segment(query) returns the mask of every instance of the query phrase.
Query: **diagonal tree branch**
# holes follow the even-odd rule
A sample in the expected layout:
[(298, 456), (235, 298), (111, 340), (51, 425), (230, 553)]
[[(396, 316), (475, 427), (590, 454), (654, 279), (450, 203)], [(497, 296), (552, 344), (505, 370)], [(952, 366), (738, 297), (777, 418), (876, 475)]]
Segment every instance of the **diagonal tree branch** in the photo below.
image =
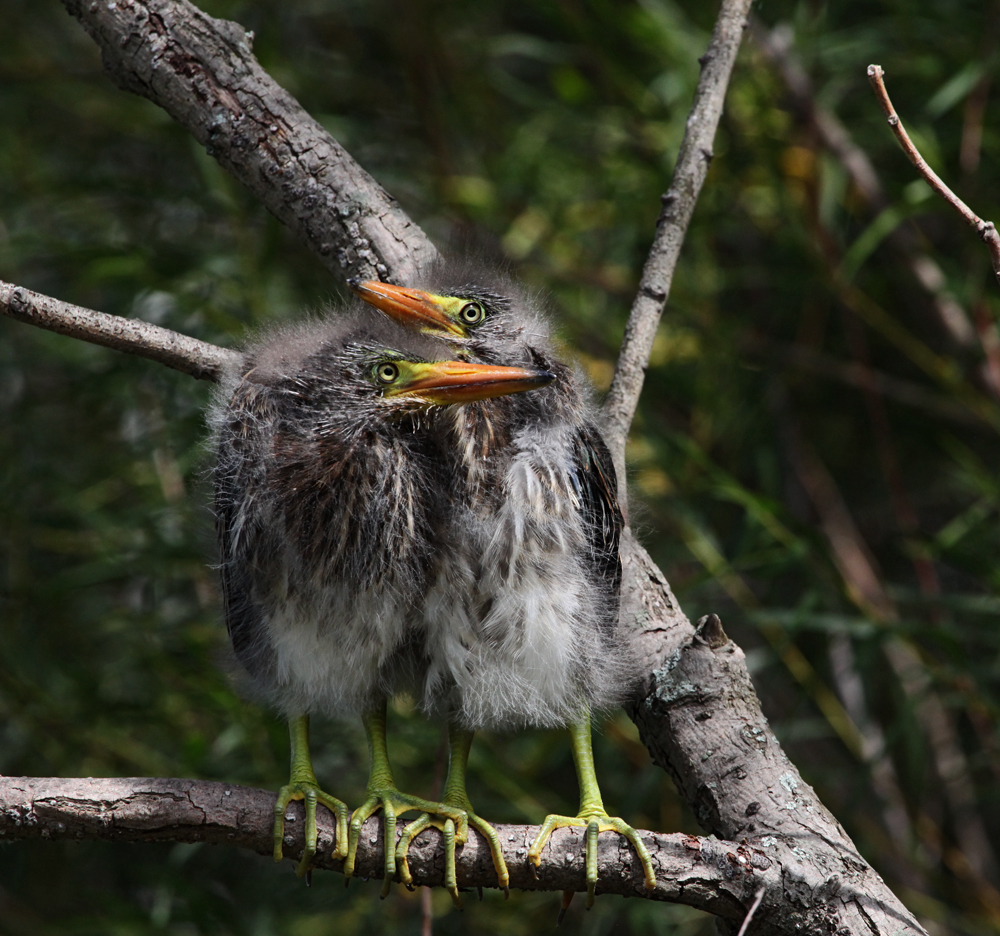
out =
[(690, 221), (713, 156), (714, 137), (722, 112), (730, 77), (747, 23), (752, 0), (723, 0), (707, 51), (701, 58), (702, 70), (678, 155), (671, 185), (662, 198), (662, 210), (626, 328), (612, 384), (604, 406), (604, 430), (622, 486), (625, 478), (624, 452), (626, 439), (636, 410), (658, 325), (670, 292), (673, 276)]
[(92, 343), (148, 358), (199, 379), (217, 381), (225, 363), (237, 353), (143, 321), (95, 311), (64, 302), (0, 280), (0, 312), (19, 321)]
[(261, 67), (252, 53), (253, 34), (235, 23), (210, 17), (187, 0), (123, 0), (117, 3), (64, 0), (64, 4), (99, 46), (106, 71), (119, 87), (152, 100), (186, 128), (223, 166), (252, 191), (273, 214), (299, 236), (333, 274), (346, 278), (411, 280), (437, 258), (436, 248), (384, 189)]
[[(742, 863), (739, 846), (717, 858), (729, 882), (742, 875), (754, 847), (773, 863), (727, 894), (725, 905), (705, 907), (736, 929), (763, 883), (765, 892), (753, 919), (753, 933), (837, 932), (843, 934), (924, 933), (869, 865), (786, 757), (764, 718), (739, 648), (725, 637), (717, 617), (705, 618), (697, 632), (680, 609), (664, 576), (630, 533), (623, 539), (623, 606), (631, 616), (624, 624), (635, 630), (645, 679), (631, 710), (656, 764), (669, 771), (706, 830), (728, 841), (748, 840)], [(259, 68), (241, 27), (207, 17), (185, 0), (122, 0), (112, 5), (63, 0), (102, 48), (105, 64), (119, 85), (159, 103), (187, 127), (336, 273), (407, 281), (437, 257), (432, 244), (370, 177), (281, 89)], [(726, 86), (746, 19), (749, 0), (724, 0), (688, 125), (688, 131), (641, 288), (606, 413), (618, 463), (639, 394), (651, 344), (694, 203), (705, 177)], [(106, 344), (102, 337), (125, 334), (116, 317), (90, 318), (80, 337)], [(624, 854), (615, 848), (615, 861), (601, 866), (600, 887), (612, 892), (622, 875)], [(212, 840), (236, 842), (246, 817), (235, 813)], [(102, 781), (79, 781), (82, 800), (93, 794), (99, 816)], [(211, 367), (195, 354), (186, 372), (212, 379)], [(66, 332), (51, 304), (49, 317), (26, 320)], [(675, 899), (695, 900), (700, 871)], [(186, 351), (155, 358), (178, 367)], [(29, 829), (36, 813), (29, 809), (18, 828)], [(261, 793), (265, 817), (274, 795)], [(149, 356), (146, 329), (138, 351)], [(441, 864), (440, 850), (432, 844), (435, 867)], [(8, 298), (3, 310), (18, 317)]]

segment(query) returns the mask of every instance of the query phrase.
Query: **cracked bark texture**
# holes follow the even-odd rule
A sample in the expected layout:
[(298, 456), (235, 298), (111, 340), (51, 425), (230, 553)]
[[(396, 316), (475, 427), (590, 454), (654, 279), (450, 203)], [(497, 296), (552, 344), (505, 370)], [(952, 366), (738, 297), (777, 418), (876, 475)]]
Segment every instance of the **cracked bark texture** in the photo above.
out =
[[(274, 795), (266, 791), (209, 781), (139, 778), (74, 780), (0, 777), (0, 841), (31, 838), (137, 842), (176, 841), (232, 845), (271, 856)], [(760, 851), (710, 838), (646, 832), (642, 834), (656, 866), (657, 888), (652, 893), (645, 889), (641, 866), (630, 847), (616, 834), (603, 834), (598, 841), (599, 892), (683, 903), (739, 923), (760, 885), (779, 886), (773, 861)], [(557, 829), (543, 853), (543, 864), (536, 878), (527, 861), (527, 851), (540, 827), (513, 825), (496, 825), (514, 887), (525, 890), (585, 890), (583, 829)], [(496, 875), (487, 843), (475, 832), (468, 843), (457, 850), (457, 879), (460, 887), (496, 887)], [(444, 871), (440, 832), (430, 829), (416, 838), (409, 854), (410, 869), (417, 885), (442, 886)], [(367, 820), (360, 837), (356, 873), (363, 877), (382, 878), (384, 832), (381, 816)], [(319, 851), (315, 867), (341, 872), (343, 861), (330, 859), (335, 830), (331, 815), (322, 808), (317, 814)], [(285, 860), (297, 861), (302, 851), (303, 806), (297, 801), (286, 812)]]
[[(768, 886), (750, 927), (750, 933), (828, 933), (845, 934), (921, 933), (925, 931), (857, 851), (846, 832), (787, 758), (764, 717), (740, 648), (726, 636), (718, 616), (710, 615), (693, 627), (679, 607), (666, 579), (630, 533), (623, 544), (623, 556), (628, 556), (622, 606), (629, 609), (646, 681), (628, 710), (655, 762), (669, 773), (706, 833), (749, 845), (775, 862), (778, 888)], [(725, 922), (719, 921), (723, 932), (737, 932)]]
[[(762, 713), (740, 650), (726, 636), (714, 615), (694, 629), (677, 603), (664, 576), (635, 538), (628, 533), (622, 543), (624, 624), (635, 629), (645, 680), (630, 710), (656, 763), (670, 773), (708, 833), (740, 843), (655, 835), (661, 867), (666, 855), (687, 864), (653, 896), (701, 907), (719, 915), (723, 929), (735, 932), (761, 884), (766, 890), (749, 933), (905, 934), (925, 932), (868, 865), (784, 754)], [(404, 283), (436, 258), (434, 246), (369, 176), (257, 65), (250, 51), (250, 37), (237, 25), (208, 18), (185, 0), (63, 1), (102, 48), (106, 68), (120, 86), (151, 98), (192, 131), (221, 164), (249, 186), (337, 275), (373, 276)], [(194, 825), (213, 840), (269, 851), (244, 839), (251, 820), (248, 811), (221, 811), (218, 823), (204, 823), (185, 797), (157, 793), (161, 784), (203, 788), (192, 781), (141, 780), (167, 817), (157, 816), (127, 781), (7, 781), (0, 788), (7, 804), (0, 817), (6, 836), (110, 835), (121, 827), (121, 839), (183, 839)], [(725, 0), (689, 122), (695, 177), (672, 185), (687, 201), (666, 199), (655, 242), (670, 248), (656, 260), (658, 280), (636, 299), (635, 328), (622, 353), (619, 373), (631, 374), (609, 401), (610, 420), (624, 439), (683, 236), (712, 152), (701, 131), (717, 122), (730, 69), (746, 22), (747, 0)], [(634, 865), (611, 836), (602, 836), (600, 891), (624, 893), (637, 879)], [(516, 885), (561, 890), (572, 831), (566, 831), (547, 849), (541, 880)], [(423, 884), (440, 882), (441, 855), (433, 835), (419, 848), (430, 850), (416, 878)], [(378, 874), (379, 831), (365, 835), (364, 873)], [(58, 793), (60, 783), (71, 784), (90, 826), (69, 828), (75, 801)], [(268, 827), (273, 794), (252, 790), (257, 820)], [(482, 852), (478, 839), (463, 848), (460, 880), (473, 885), (466, 862)], [(118, 821), (135, 807), (139, 826)], [(727, 880), (726, 887), (704, 869), (710, 864)], [(753, 866), (754, 854), (766, 857), (767, 869)], [(522, 844), (526, 833), (503, 829)], [(34, 796), (41, 789), (55, 791), (50, 798)], [(522, 866), (516, 845), (511, 865)]]
[(209, 17), (187, 0), (100, 0), (64, 0), (64, 4), (99, 46), (106, 71), (119, 87), (152, 100), (186, 128), (223, 166), (252, 191), (273, 214), (299, 236), (330, 270), (341, 277), (406, 281), (435, 260), (437, 250), (379, 184), (260, 66), (252, 53), (253, 36), (236, 23)]

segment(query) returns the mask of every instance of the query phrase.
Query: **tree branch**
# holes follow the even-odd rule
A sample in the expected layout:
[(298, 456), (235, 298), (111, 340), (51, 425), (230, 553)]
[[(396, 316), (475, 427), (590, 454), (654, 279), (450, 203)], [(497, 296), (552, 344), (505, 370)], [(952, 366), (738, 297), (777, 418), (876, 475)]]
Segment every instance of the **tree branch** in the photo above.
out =
[(282, 88), (261, 67), (251, 52), (254, 35), (233, 22), (211, 18), (187, 0), (123, 0), (117, 3), (63, 0), (68, 12), (78, 19), (100, 48), (105, 69), (118, 86), (146, 98), (161, 107), (190, 132), (218, 162), (244, 184), (338, 276), (410, 281), (437, 258), (436, 248), (379, 184)]
[(807, 933), (832, 932), (858, 934), (921, 933), (925, 932), (860, 855), (847, 835), (785, 755), (762, 712), (740, 648), (727, 637), (717, 616), (703, 617), (695, 630), (680, 610), (665, 578), (629, 531), (621, 544), (626, 573), (621, 604), (632, 613), (643, 674), (648, 674), (638, 699), (628, 709), (655, 763), (667, 770), (703, 828), (723, 839), (754, 843), (781, 866), (782, 892), (766, 893), (754, 933)]
[(666, 194), (662, 196), (662, 210), (657, 223), (657, 231), (647, 259), (625, 331), (613, 381), (603, 409), (605, 437), (614, 458), (621, 486), (625, 484), (625, 444), (641, 392), (657, 328), (666, 303), (683, 242), (713, 155), (713, 141), (722, 112), (730, 76), (748, 19), (751, 0), (723, 0), (708, 49), (701, 59), (702, 70), (678, 155), (673, 178)]
[(907, 157), (922, 176), (939, 195), (954, 208), (979, 235), (989, 250), (995, 275), (1000, 282), (1000, 237), (993, 223), (980, 218), (944, 183), (923, 158), (907, 133), (893, 107), (883, 80), (884, 72), (880, 65), (872, 64), (867, 68), (867, 75), (890, 127)]
[[(34, 838), (134, 842), (201, 842), (234, 846), (270, 856), (273, 846), (274, 793), (231, 784), (181, 779), (130, 778), (114, 779), (0, 778), (0, 841)], [(645, 889), (641, 865), (620, 836), (605, 834), (598, 839), (599, 892), (682, 903), (739, 922), (765, 880), (771, 893), (780, 885), (774, 862), (758, 849), (691, 835), (643, 832), (642, 836), (653, 857), (658, 882), (655, 891)], [(582, 829), (557, 829), (542, 854), (542, 865), (534, 875), (525, 855), (541, 827), (496, 825), (514, 888), (546, 891), (585, 890)], [(468, 843), (457, 850), (457, 879), (460, 887), (496, 887), (496, 876), (487, 842), (474, 830)], [(441, 886), (443, 882), (441, 834), (435, 830), (417, 837), (409, 852), (409, 866), (416, 885)], [(355, 874), (380, 879), (384, 876), (384, 831), (381, 816), (368, 819), (360, 837)], [(344, 862), (330, 858), (336, 827), (327, 809), (317, 811), (319, 849), (314, 867), (340, 872)], [(300, 801), (290, 804), (286, 817), (285, 858), (296, 862), (302, 854), (304, 810)], [(396, 836), (404, 833), (401, 821)]]
[[(787, 759), (762, 714), (739, 648), (727, 639), (714, 615), (696, 631), (678, 606), (667, 581), (635, 538), (627, 533), (622, 543), (624, 625), (635, 629), (645, 679), (631, 711), (656, 764), (669, 771), (704, 827), (727, 842), (655, 835), (663, 881), (653, 897), (699, 905), (739, 928), (761, 884), (766, 891), (752, 921), (754, 933), (837, 932), (843, 934), (924, 933), (866, 862)], [(115, 5), (63, 0), (101, 45), (106, 67), (118, 83), (163, 105), (241, 179), (339, 275), (377, 276), (405, 283), (437, 256), (428, 238), (256, 63), (241, 27), (207, 17), (185, 0), (121, 0)], [(749, 0), (725, 0), (709, 50), (676, 171), (632, 314), (606, 413), (619, 465), (655, 332), (697, 194), (703, 183), (729, 75), (746, 19)], [(219, 821), (206, 822), (208, 801), (193, 797), (194, 781), (113, 781), (71, 780), (82, 823), (124, 839), (176, 839), (198, 826), (203, 839), (268, 851), (273, 795), (249, 790), (256, 812), (220, 805)], [(58, 792), (42, 801), (20, 781), (0, 782), (0, 828), (51, 837), (70, 833)], [(134, 349), (191, 373), (212, 379), (212, 367), (179, 346), (173, 333), (144, 326)], [(91, 313), (87, 328), (75, 332), (52, 304), (49, 315), (24, 320), (102, 343), (134, 350), (116, 317)], [(600, 885), (606, 892), (635, 893), (638, 871), (614, 836), (602, 836)], [(517, 886), (562, 889), (566, 881), (560, 861), (547, 861), (539, 883), (521, 877), (527, 829), (503, 827)], [(460, 882), (491, 884), (492, 870), (478, 840), (463, 848)], [(413, 859), (414, 876), (422, 883), (439, 883), (443, 856), (433, 835)], [(379, 874), (381, 849), (377, 825), (363, 837), (362, 873)], [(164, 798), (191, 816), (186, 825), (165, 824), (152, 806)], [(559, 833), (548, 854), (577, 855), (573, 830)], [(213, 795), (225, 804), (239, 788), (219, 786)], [(698, 859), (684, 853), (688, 842), (698, 842)], [(161, 340), (163, 356), (148, 353)]]
[(151, 359), (196, 378), (216, 381), (226, 361), (236, 357), (237, 353), (146, 322), (91, 310), (0, 281), (0, 312), (19, 321), (92, 343)]

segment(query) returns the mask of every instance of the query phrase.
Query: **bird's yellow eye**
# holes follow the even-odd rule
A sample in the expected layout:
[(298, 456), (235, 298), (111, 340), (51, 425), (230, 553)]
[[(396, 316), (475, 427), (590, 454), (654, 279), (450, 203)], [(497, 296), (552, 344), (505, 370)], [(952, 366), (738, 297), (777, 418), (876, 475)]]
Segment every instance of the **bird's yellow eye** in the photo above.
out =
[(464, 324), (469, 325), (476, 325), (482, 322), (485, 317), (485, 311), (482, 305), (477, 302), (468, 302), (459, 311), (459, 317)]
[(375, 370), (376, 379), (383, 384), (390, 384), (396, 381), (400, 374), (400, 369), (396, 364), (387, 361), (376, 365)]

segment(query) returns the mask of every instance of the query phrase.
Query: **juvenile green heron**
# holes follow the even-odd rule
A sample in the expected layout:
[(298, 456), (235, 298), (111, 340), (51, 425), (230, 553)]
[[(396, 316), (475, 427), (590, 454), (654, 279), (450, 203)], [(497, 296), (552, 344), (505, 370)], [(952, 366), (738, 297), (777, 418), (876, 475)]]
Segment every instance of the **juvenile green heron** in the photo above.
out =
[[(483, 286), (481, 274), (475, 284), (422, 290), (376, 282), (350, 282), (355, 293), (402, 324), (445, 341), (465, 360), (537, 367), (557, 375), (552, 384), (535, 394), (484, 401), (452, 414), (451, 472), (462, 482), (452, 508), (437, 578), (426, 603), (427, 652), (431, 658), (424, 705), (448, 708), (456, 774), (462, 776), (474, 729), (564, 725), (569, 729), (581, 793), (580, 811), (573, 817), (549, 815), (527, 855), (536, 867), (552, 830), (572, 825), (586, 828), (587, 907), (593, 903), (597, 874), (597, 835), (604, 831), (617, 831), (631, 841), (643, 865), (646, 887), (656, 886), (651, 857), (634, 828), (605, 811), (593, 764), (589, 712), (621, 702), (630, 685), (630, 655), (627, 641), (618, 626), (621, 573), (619, 542), (623, 524), (612, 458), (593, 420), (581, 377), (555, 359), (544, 317), (522, 289), (501, 277)], [(465, 808), (470, 822), (492, 840), (498, 869), (496, 834), (473, 813), (462, 784), (460, 792), (447, 787), (444, 801)], [(408, 826), (403, 840), (442, 820), (426, 815)]]
[[(345, 874), (352, 874), (361, 823), (380, 808), (384, 811), (386, 854), (384, 893), (395, 873), (395, 814), (416, 809), (452, 823), (451, 850), (468, 835), (464, 809), (403, 794), (396, 788), (389, 765), (385, 733), (386, 697), (423, 677), (427, 663), (423, 646), (423, 600), (430, 587), (434, 555), (439, 549), (435, 524), (446, 505), (447, 483), (438, 449), (439, 423), (465, 403), (544, 386), (553, 376), (540, 367), (506, 367), (446, 359), (448, 346), (403, 329), (364, 306), (354, 313), (265, 335), (249, 348), (222, 382), (210, 414), (216, 438), (215, 500), (226, 621), (235, 653), (262, 696), (289, 718), (292, 752), (290, 781), (280, 791), (275, 809), (274, 858), (281, 859), (285, 809), (292, 799), (306, 800), (306, 847), (297, 872), (305, 876), (316, 850), (316, 803), (324, 803), (337, 817), (335, 857), (345, 858)], [(312, 769), (308, 744), (308, 714), (362, 715), (372, 760), (366, 803), (352, 813), (349, 832), (346, 805), (322, 790)]]

